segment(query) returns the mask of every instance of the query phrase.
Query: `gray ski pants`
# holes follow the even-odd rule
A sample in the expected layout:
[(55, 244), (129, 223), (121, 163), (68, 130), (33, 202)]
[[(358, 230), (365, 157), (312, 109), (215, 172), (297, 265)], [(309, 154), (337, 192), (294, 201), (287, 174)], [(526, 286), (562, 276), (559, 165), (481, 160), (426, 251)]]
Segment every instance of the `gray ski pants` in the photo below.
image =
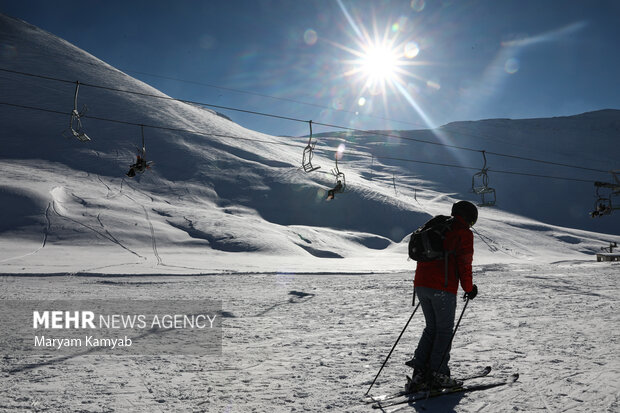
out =
[[(450, 342), (454, 326), (456, 306), (456, 295), (449, 292), (423, 287), (416, 287), (416, 294), (419, 300), (425, 317), (426, 325), (414, 355), (415, 363), (416, 368), (425, 371), (438, 372), (450, 376), (450, 371), (448, 365), (450, 357)], [(446, 354), (442, 364), (442, 358), (445, 352)]]

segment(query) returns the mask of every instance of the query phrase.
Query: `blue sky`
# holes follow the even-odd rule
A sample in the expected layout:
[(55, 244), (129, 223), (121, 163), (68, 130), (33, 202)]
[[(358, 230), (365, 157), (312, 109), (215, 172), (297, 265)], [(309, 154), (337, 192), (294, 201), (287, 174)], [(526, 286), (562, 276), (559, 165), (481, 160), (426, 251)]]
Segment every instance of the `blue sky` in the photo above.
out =
[[(620, 1), (478, 0), (404, 0), (400, 1), (328, 0), (123, 1), (68, 1), (0, 0), (0, 11), (50, 31), (116, 67), (174, 97), (225, 106), (362, 129), (419, 129), (459, 120), (563, 116), (607, 108), (620, 109), (620, 89), (617, 74), (620, 67)], [(300, 135), (309, 133), (305, 124), (257, 116), (223, 111), (242, 126), (273, 134)], [(317, 127), (314, 132), (330, 130)]]

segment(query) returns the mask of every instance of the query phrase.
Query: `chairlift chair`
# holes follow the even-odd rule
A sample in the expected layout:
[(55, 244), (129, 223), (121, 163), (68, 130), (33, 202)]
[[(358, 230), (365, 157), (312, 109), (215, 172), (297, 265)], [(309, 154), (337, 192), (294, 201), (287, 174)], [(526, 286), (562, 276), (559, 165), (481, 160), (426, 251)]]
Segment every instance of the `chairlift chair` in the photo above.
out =
[(153, 162), (151, 161), (146, 162), (146, 152), (145, 147), (144, 132), (144, 128), (141, 124), (142, 144), (142, 150), (138, 149), (139, 154), (137, 155), (135, 163), (131, 165), (129, 171), (125, 174), (129, 177), (135, 177), (137, 172), (141, 174), (143, 173), (152, 166)]
[(487, 188), (483, 191), (477, 192), (481, 197), (481, 202), (478, 206), (494, 206), (496, 203), (496, 192), (494, 188)]
[(335, 161), (335, 168), (333, 168), (331, 172), (335, 177), (336, 182), (334, 187), (328, 191), (328, 195), (327, 200), (334, 199), (336, 193), (341, 193), (345, 192), (346, 188), (346, 178), (344, 173), (339, 170), (338, 165), (338, 160), (336, 156)]
[[(594, 183), (596, 190), (596, 194), (597, 198), (594, 209), (590, 214), (591, 217), (600, 217), (605, 215), (609, 215), (615, 210), (620, 210), (620, 206), (614, 206), (612, 202), (612, 196), (620, 194), (620, 185), (616, 185), (612, 183), (598, 182), (598, 181)], [(602, 187), (611, 191), (609, 193), (604, 195), (600, 193)], [(617, 179), (616, 171), (612, 171), (613, 176), (614, 174), (614, 179)]]
[(472, 187), (471, 191), (476, 194), (481, 196), (481, 202), (478, 206), (494, 206), (496, 202), (496, 192), (494, 188), (488, 186), (488, 180), (489, 180), (487, 172), (488, 171), (485, 151), (482, 151), (483, 156), (484, 160), (484, 164), (482, 170), (476, 173), (472, 177)]
[(601, 217), (605, 215), (610, 215), (614, 209), (620, 209), (620, 207), (614, 207), (612, 204), (611, 197), (609, 198), (599, 197), (596, 201), (594, 210), (590, 213), (591, 217)]
[(308, 173), (320, 169), (320, 166), (312, 166), (312, 159), (314, 155), (314, 149), (316, 144), (316, 140), (312, 143), (312, 121), (309, 121), (310, 129), (310, 133), (308, 142), (307, 146), (303, 149), (302, 164), (302, 168)]
[(332, 174), (335, 176), (336, 180), (336, 186), (340, 188), (337, 192), (341, 193), (345, 192), (346, 186), (346, 180), (345, 175), (343, 172), (339, 171), (338, 164), (338, 160), (336, 156), (335, 161), (335, 168), (332, 169)]
[(302, 166), (305, 172), (309, 173), (310, 172), (320, 169), (320, 166), (313, 166), (312, 163), (313, 154), (314, 148), (316, 144), (316, 141), (312, 143), (309, 142), (307, 146), (304, 148), (302, 162)]
[(477, 194), (486, 192), (490, 189), (493, 189), (488, 186), (488, 177), (486, 169), (480, 172), (476, 173), (472, 176), (472, 192)]
[(79, 88), (79, 82), (80, 81), (76, 82), (76, 87), (74, 95), (74, 106), (71, 114), (70, 125), (70, 130), (72, 135), (79, 140), (83, 142), (89, 141), (91, 140), (85, 132), (81, 123), (81, 118), (87, 110), (86, 106), (84, 105), (81, 112), (78, 112), (77, 108), (77, 104)]

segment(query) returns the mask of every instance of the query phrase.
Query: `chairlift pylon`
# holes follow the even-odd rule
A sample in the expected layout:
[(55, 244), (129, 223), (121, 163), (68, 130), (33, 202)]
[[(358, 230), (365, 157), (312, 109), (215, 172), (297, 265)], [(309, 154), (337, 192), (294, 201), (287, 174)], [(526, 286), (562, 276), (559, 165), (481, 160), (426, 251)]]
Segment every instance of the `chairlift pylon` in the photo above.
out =
[(81, 112), (78, 112), (77, 107), (79, 88), (80, 84), (77, 80), (74, 96), (74, 106), (71, 114), (70, 125), (70, 130), (72, 135), (79, 140), (83, 142), (89, 141), (91, 140), (88, 136), (84, 131), (81, 121), (81, 117), (84, 115), (87, 109), (86, 105), (84, 105)]
[(320, 169), (320, 166), (312, 166), (312, 159), (314, 155), (314, 149), (316, 144), (316, 140), (312, 143), (312, 120), (309, 121), (310, 133), (309, 138), (307, 146), (303, 149), (302, 164), (302, 168), (308, 173)]
[(483, 156), (484, 161), (484, 165), (480, 172), (475, 173), (472, 177), (472, 186), (471, 191), (476, 194), (481, 196), (481, 202), (478, 206), (494, 206), (496, 202), (496, 192), (494, 188), (488, 186), (488, 180), (489, 182), (488, 174), (487, 161), (485, 151), (481, 151)]
[(328, 192), (327, 201), (334, 199), (336, 193), (341, 193), (345, 192), (346, 188), (346, 181), (345, 174), (339, 170), (338, 165), (338, 157), (336, 153), (335, 160), (335, 168), (333, 168), (331, 172), (335, 176), (336, 182), (334, 188), (330, 189)]
[(144, 132), (144, 126), (140, 125), (141, 129), (142, 143), (142, 148), (141, 150), (137, 148), (139, 153), (136, 157), (137, 158), (135, 163), (131, 165), (129, 171), (125, 174), (129, 177), (133, 177), (136, 176), (136, 173), (144, 173), (146, 169), (148, 169), (152, 166), (153, 162), (151, 161), (146, 162), (146, 154)]

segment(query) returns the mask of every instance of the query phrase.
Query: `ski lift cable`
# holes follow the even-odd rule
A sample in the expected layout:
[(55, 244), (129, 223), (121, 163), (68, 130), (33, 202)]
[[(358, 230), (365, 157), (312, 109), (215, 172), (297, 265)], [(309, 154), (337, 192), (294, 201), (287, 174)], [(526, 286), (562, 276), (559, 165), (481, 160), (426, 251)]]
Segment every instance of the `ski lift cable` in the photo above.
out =
[[(217, 105), (209, 104), (202, 102), (193, 101), (175, 98), (168, 96), (160, 96), (142, 92), (132, 91), (87, 83), (80, 83), (81, 85), (96, 88), (117, 92), (174, 101), (225, 110), (229, 110), (243, 113), (256, 115), (297, 122), (309, 122), (306, 120), (273, 114)], [(477, 152), (482, 152), (476, 149), (419, 139), (392, 134), (380, 133), (337, 125), (313, 122), (318, 125), (359, 133), (370, 134), (374, 136), (391, 137), (411, 141), (462, 150)], [(489, 154), (528, 161), (593, 171), (600, 172), (608, 172), (608, 171), (568, 164), (554, 162), (519, 156), (499, 153), (495, 152), (488, 152)], [(4, 71), (29, 76), (69, 83), (74, 83), (73, 81), (65, 80), (52, 77), (21, 72), (0, 68), (0, 71)]]
[[(144, 124), (143, 127), (169, 131), (187, 133), (204, 136), (209, 136), (227, 138), (267, 144), (299, 148), (298, 144), (283, 142), (277, 142), (237, 136), (211, 133), (193, 130), (184, 129), (155, 125), (148, 125)], [(479, 168), (460, 165), (443, 163), (386, 156), (357, 152), (358, 153), (350, 152), (351, 156), (391, 160), (395, 161), (424, 164), (446, 167), (473, 170), (479, 170)], [(555, 176), (490, 169), (491, 172), (523, 176), (581, 182), (593, 184), (596, 181), (584, 179)], [(66, 115), (69, 113), (61, 111), (5, 102), (0, 102), (0, 105), (2, 105), (29, 110), (33, 110), (62, 115)], [(126, 121), (106, 118), (89, 115), (85, 115), (84, 117), (95, 120), (126, 125), (139, 126), (142, 124)], [(319, 148), (320, 151), (326, 151)]]
[[(359, 111), (351, 111), (344, 109), (337, 109), (327, 106), (280, 97), (273, 96), (245, 90), (219, 86), (207, 83), (192, 80), (182, 79), (127, 69), (123, 71), (115, 68), (108, 68), (108, 69), (131, 78), (126, 72), (133, 73), (191, 84), (196, 84), (218, 89), (257, 96), (276, 100), (280, 100), (315, 107), (332, 111), (355, 114), (357, 115)], [(415, 126), (428, 127), (425, 123), (406, 121), (371, 115), (362, 115), (368, 117)], [(35, 75), (23, 72), (0, 68), (1, 71), (25, 75), (38, 77), (51, 80), (65, 81), (63, 80), (40, 75)], [(487, 139), (492, 139), (481, 135), (470, 134), (470, 136), (480, 137)], [(82, 63), (95, 66), (95, 64), (87, 62)], [(456, 128), (450, 127), (456, 131), (460, 131)], [(463, 131), (462, 134), (468, 134)]]
[[(410, 159), (404, 158), (386, 156), (362, 153), (357, 153), (353, 154), (349, 153), (350, 155), (369, 158), (373, 157), (376, 159), (383, 159), (395, 161), (425, 164), (460, 169), (480, 171), (480, 169), (476, 167), (472, 167), (454, 164), (443, 163)], [(539, 174), (527, 173), (512, 171), (493, 169), (488, 169), (489, 172), (504, 174), (523, 176), (571, 181), (589, 183), (594, 183), (595, 181), (586, 179), (574, 178)]]
[[(358, 111), (352, 111), (344, 109), (339, 109), (327, 106), (286, 98), (269, 95), (245, 90), (219, 86), (207, 83), (149, 73), (127, 69), (123, 71), (111, 67), (107, 69), (119, 74), (124, 75), (132, 79), (127, 72), (181, 82), (200, 85), (218, 89), (257, 96), (267, 98), (311, 106), (331, 111), (355, 114), (358, 115)], [(361, 116), (377, 119), (427, 128), (429, 125), (419, 122), (414, 122), (401, 120), (378, 116), (364, 114)], [(454, 125), (444, 125), (442, 128), (456, 132), (468, 136), (490, 140), (497, 140), (491, 137), (472, 133), (468, 131), (454, 127)], [(26, 74), (22, 72), (12, 71), (0, 68), (2, 70), (15, 73)], [(93, 63), (87, 62), (81, 62), (92, 66), (97, 66)], [(60, 80), (58, 79), (50, 79), (53, 80)]]
[[(228, 138), (245, 141), (256, 142), (275, 145), (292, 147), (298, 149), (299, 145), (295, 143), (269, 141), (239, 136), (212, 133), (194, 130), (177, 128), (158, 125), (142, 124), (143, 127), (162, 130), (187, 133), (204, 136)], [(0, 105), (4, 105), (29, 110), (33, 110), (62, 115), (66, 115), (71, 114), (66, 112), (52, 109), (48, 109), (20, 104), (16, 104), (5, 102), (0, 102)], [(85, 118), (101, 121), (125, 125), (140, 126), (140, 123), (107, 118), (88, 115), (84, 115)]]
[[(344, 109), (340, 109), (313, 103), (259, 93), (245, 90), (219, 86), (212, 84), (191, 80), (177, 78), (144, 72), (131, 70), (124, 71), (153, 77), (191, 84), (195, 84), (217, 89), (256, 96), (266, 98), (294, 103), (323, 109), (335, 112), (347, 113), (359, 115), (359, 111), (355, 111)], [(473, 133), (471, 131), (457, 127), (453, 124), (443, 125), (442, 129), (451, 132), (466, 136), (498, 142), (497, 138), (486, 135)], [(363, 117), (383, 120), (398, 123), (421, 127), (428, 128), (427, 124), (419, 122), (414, 122), (366, 114), (362, 114)], [(502, 156), (529, 161), (538, 162), (531, 158), (488, 152), (496, 156)], [(602, 172), (602, 170), (591, 168), (574, 166), (569, 164), (557, 163), (550, 163), (554, 165), (559, 166), (580, 168), (597, 172)], [(527, 149), (527, 147), (522, 145), (515, 145), (513, 142), (511, 145)], [(561, 155), (570, 156), (559, 152), (555, 152)], [(119, 72), (123, 74), (127, 73)]]
[[(359, 111), (355, 111), (344, 109), (340, 109), (318, 104), (287, 98), (258, 93), (256, 92), (228, 87), (225, 87), (203, 82), (172, 77), (140, 71), (130, 70), (123, 71), (142, 75), (185, 83), (199, 85), (221, 90), (250, 95), (259, 97), (289, 102), (314, 107), (331, 111), (359, 115)], [(493, 137), (485, 135), (473, 133), (470, 131), (456, 127), (452, 124), (442, 126), (442, 129), (466, 136), (494, 141), (499, 141)], [(421, 122), (414, 122), (366, 114), (362, 114), (361, 116), (420, 127), (428, 128), (428, 125)], [(507, 156), (490, 152), (488, 153), (498, 156)], [(528, 149), (524, 146), (511, 144), (515, 146)], [(557, 164), (560, 166), (568, 166), (570, 165)], [(592, 170), (600, 172), (597, 168)], [(592, 168), (584, 168), (589, 170)], [(526, 158), (523, 160), (530, 160)]]
[(606, 172), (605, 170), (593, 168), (578, 166), (569, 164), (550, 161), (545, 161), (532, 158), (524, 157), (516, 155), (505, 154), (488, 151), (485, 153), (496, 156), (522, 160), (526, 161), (542, 163), (550, 165), (560, 166), (573, 168), (591, 171), (598, 172)]
[[(132, 70), (123, 70), (126, 72), (179, 82), (204, 86), (216, 89), (260, 97), (303, 105), (331, 111), (359, 115), (359, 111), (340, 109), (318, 104), (287, 98), (269, 95), (251, 91), (214, 85), (214, 84), (172, 77)], [(385, 117), (365, 114), (361, 115), (365, 117), (415, 126), (427, 127), (428, 126), (422, 123), (393, 119)]]
[[(182, 82), (192, 83), (236, 92), (249, 94), (257, 96), (292, 102), (320, 108), (333, 111), (357, 114), (358, 112), (354, 111), (350, 111), (343, 109), (336, 109), (331, 107), (285, 98), (272, 96), (238, 89), (228, 88), (218, 86), (189, 80), (180, 79), (130, 70), (122, 71), (114, 68), (115, 72), (126, 76), (132, 78), (124, 72), (130, 72)], [(475, 134), (465, 130), (453, 127), (455, 125), (445, 125), (443, 130), (449, 130), (464, 135), (484, 139), (497, 140), (493, 138), (479, 134)], [(371, 115), (362, 115), (368, 117), (416, 126), (428, 127), (428, 125), (422, 123), (406, 121)], [(0, 68), (0, 70), (13, 73), (27, 75), (32, 75), (27, 73), (9, 70)], [(572, 165), (558, 164), (560, 166), (578, 168), (582, 167)], [(95, 63), (86, 62), (82, 63), (95, 66)], [(507, 155), (491, 153), (497, 156), (507, 156)], [(64, 81), (60, 79), (48, 78), (51, 80)], [(599, 173), (603, 171), (596, 169), (591, 169)], [(582, 168), (589, 171), (591, 168)], [(530, 160), (527, 157), (522, 160)], [(37, 77), (47, 78), (42, 76)], [(112, 68), (107, 69), (112, 70)]]
[[(143, 125), (145, 127), (176, 132), (180, 132), (206, 136), (210, 136), (234, 139), (290, 147), (299, 148), (299, 145), (285, 142), (275, 142), (237, 136), (209, 133), (200, 131), (176, 128), (154, 125)], [(435, 162), (396, 157), (385, 156), (359, 152), (355, 153), (348, 153), (353, 156), (366, 157), (373, 157), (377, 159), (383, 159), (404, 162), (424, 164), (446, 167), (470, 170), (479, 170), (479, 168), (453, 164)], [(564, 180), (577, 182), (594, 183), (595, 181), (585, 179), (527, 173), (512, 171), (489, 169), (489, 171), (496, 173), (542, 178)], [(66, 115), (66, 112), (4, 102), (0, 102), (0, 104), (24, 109), (41, 111), (55, 114)], [(88, 115), (84, 117), (96, 120), (120, 124), (138, 126), (138, 123), (99, 117)], [(323, 151), (322, 148), (317, 150)]]
[[(283, 142), (266, 141), (252, 138), (248, 138), (237, 136), (209, 133), (200, 131), (155, 125), (143, 125), (144, 127), (175, 132), (180, 132), (206, 136), (210, 136), (226, 138), (231, 138), (239, 140), (284, 146), (299, 148), (298, 144)], [(370, 154), (359, 152), (349, 152), (350, 156), (367, 157), (404, 162), (425, 164), (439, 166), (457, 168), (471, 170), (478, 170), (478, 168), (459, 165), (411, 159)], [(4, 102), (0, 102), (0, 104), (30, 110), (34, 110), (56, 114), (65, 115), (66, 112), (55, 110)], [(88, 115), (87, 118), (101, 121), (134, 126), (141, 126), (138, 123), (113, 119), (99, 117)], [(593, 183), (595, 181), (582, 180), (589, 183)], [(573, 179), (571, 178), (559, 178), (562, 179)], [(320, 151), (327, 151), (319, 148)]]
[[(225, 106), (217, 105), (165, 96), (151, 94), (143, 92), (133, 91), (86, 83), (79, 83), (83, 86), (97, 88), (121, 93), (125, 93), (165, 100), (173, 101), (224, 110), (228, 110), (243, 113), (291, 121), (307, 123), (307, 120), (274, 114), (248, 110)], [(375, 131), (370, 131), (343, 126), (318, 122), (314, 122), (314, 124), (331, 128), (383, 137), (398, 138), (404, 140), (462, 150), (474, 152), (481, 152), (481, 150), (461, 146), (402, 136), (395, 134), (379, 133)], [(486, 151), (487, 153), (495, 156), (506, 157), (526, 161), (591, 171), (607, 173), (607, 170), (598, 169), (563, 163), (549, 161), (527, 157)], [(63, 79), (0, 68), (0, 71), (17, 74), (49, 80), (70, 83), (75, 83), (75, 82)]]
[[(172, 101), (177, 101), (183, 103), (233, 111), (250, 114), (298, 122), (307, 122), (306, 120), (261, 112), (253, 111), (225, 106), (208, 104), (203, 102), (194, 101), (176, 98), (164, 95), (158, 95), (142, 92), (134, 91), (99, 85), (88, 83), (80, 82), (80, 85), (115, 92), (131, 94), (140, 96)], [(74, 84), (76, 83), (73, 81), (46, 76), (0, 68), (1, 71), (28, 76), (48, 80)]]
[[(373, 136), (377, 136), (393, 138), (398, 138), (404, 140), (434, 145), (473, 152), (485, 152), (482, 150), (476, 149), (455, 145), (447, 144), (409, 137), (393, 134), (379, 133), (375, 131), (369, 131), (342, 126), (315, 122), (318, 125), (359, 133), (368, 134)], [(486, 153), (495, 156), (512, 158), (527, 161), (552, 165), (599, 172), (609, 172), (605, 170), (598, 169), (563, 163), (549, 161), (538, 159), (515, 155), (506, 154), (495, 152), (486, 151)]]

